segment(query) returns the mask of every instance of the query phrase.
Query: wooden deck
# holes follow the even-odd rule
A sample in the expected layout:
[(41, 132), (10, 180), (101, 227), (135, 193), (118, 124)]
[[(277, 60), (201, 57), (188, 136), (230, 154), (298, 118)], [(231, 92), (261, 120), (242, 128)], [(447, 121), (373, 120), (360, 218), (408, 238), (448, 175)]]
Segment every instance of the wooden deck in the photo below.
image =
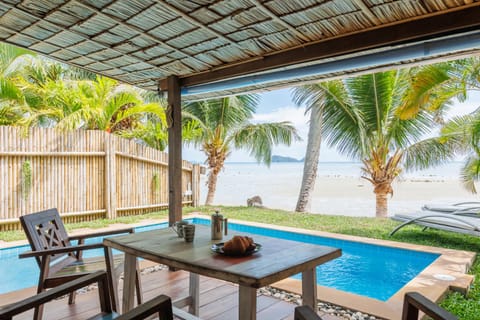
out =
[[(204, 319), (219, 320), (226, 319), (233, 320), (238, 319), (238, 287), (230, 283), (201, 276), (200, 281), (200, 317)], [(160, 294), (166, 294), (174, 299), (188, 294), (188, 273), (182, 271), (172, 272), (164, 270), (141, 276), (145, 301), (150, 299)], [(98, 292), (94, 290), (87, 293), (77, 295), (76, 304), (69, 306), (66, 298), (48, 303), (45, 307), (45, 319), (51, 320), (64, 319), (84, 319), (95, 314), (99, 311)], [(257, 299), (257, 319), (283, 320), (292, 319), (295, 305), (272, 297), (261, 295)], [(7, 304), (29, 296), (35, 293), (35, 287), (0, 295), (0, 305)], [(30, 311), (19, 316), (14, 319), (31, 319), (34, 312)], [(327, 317), (326, 319), (338, 319), (335, 317)]]

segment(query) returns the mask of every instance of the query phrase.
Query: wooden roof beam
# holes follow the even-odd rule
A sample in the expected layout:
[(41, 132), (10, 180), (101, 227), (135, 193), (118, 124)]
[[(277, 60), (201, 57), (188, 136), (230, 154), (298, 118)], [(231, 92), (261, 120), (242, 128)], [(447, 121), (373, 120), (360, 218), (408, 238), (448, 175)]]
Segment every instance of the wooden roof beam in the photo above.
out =
[[(443, 35), (463, 32), (475, 27), (480, 27), (480, 2), (447, 12), (436, 13), (422, 18), (414, 19), (404, 22), (394, 23), (338, 37), (300, 46), (295, 48), (267, 55), (261, 58), (226, 66), (180, 79), (181, 87), (188, 87), (262, 72), (269, 71), (284, 67), (293, 66), (342, 55), (356, 53), (371, 49), (411, 42)], [(166, 81), (162, 79), (159, 83), (159, 90), (163, 91), (167, 88)]]

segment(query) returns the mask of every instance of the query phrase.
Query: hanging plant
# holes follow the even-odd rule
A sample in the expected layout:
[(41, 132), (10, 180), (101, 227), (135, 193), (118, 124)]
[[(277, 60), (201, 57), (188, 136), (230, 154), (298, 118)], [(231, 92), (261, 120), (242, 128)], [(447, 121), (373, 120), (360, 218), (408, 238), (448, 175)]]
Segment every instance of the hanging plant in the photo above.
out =
[(30, 194), (32, 185), (32, 172), (31, 165), (30, 161), (26, 160), (27, 161), (24, 161), (22, 165), (21, 176), (21, 181), (22, 195), (24, 199), (28, 198)]
[(158, 192), (160, 188), (160, 184), (159, 175), (156, 171), (153, 175), (152, 180), (152, 189), (153, 193), (157, 193)]

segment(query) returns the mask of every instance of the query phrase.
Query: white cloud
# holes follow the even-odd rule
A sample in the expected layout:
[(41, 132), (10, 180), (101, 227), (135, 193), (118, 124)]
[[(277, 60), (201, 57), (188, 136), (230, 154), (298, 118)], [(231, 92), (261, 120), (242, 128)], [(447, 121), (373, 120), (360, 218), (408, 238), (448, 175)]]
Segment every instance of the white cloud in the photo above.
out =
[(253, 118), (253, 122), (258, 123), (275, 122), (290, 121), (293, 125), (302, 136), (302, 138), (306, 138), (306, 134), (308, 134), (308, 127), (309, 115), (305, 113), (305, 108), (299, 108), (291, 106), (280, 108), (268, 113), (263, 113), (255, 114)]
[(459, 102), (455, 100), (452, 106), (448, 112), (447, 112), (445, 117), (446, 119), (450, 119), (456, 116), (462, 115), (470, 113), (474, 111), (480, 107), (480, 92), (472, 91), (470, 91), (468, 95), (468, 99), (467, 100), (463, 102)]

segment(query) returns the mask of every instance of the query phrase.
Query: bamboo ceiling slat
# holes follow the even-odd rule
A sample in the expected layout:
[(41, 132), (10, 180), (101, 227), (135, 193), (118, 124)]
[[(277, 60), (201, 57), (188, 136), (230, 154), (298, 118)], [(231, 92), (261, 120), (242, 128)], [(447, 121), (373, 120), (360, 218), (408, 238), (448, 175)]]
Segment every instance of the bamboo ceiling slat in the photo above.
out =
[(286, 0), (199, 0), (191, 1), (169, 0), (5, 0), (0, 2), (0, 40), (31, 49), (67, 63), (109, 76), (151, 90), (156, 90), (156, 82), (173, 74), (184, 77), (267, 56), (282, 51), (331, 38), (378, 28), (385, 24), (405, 21), (470, 5), (480, 4), (478, 0), (307, 0), (300, 1)]
[(412, 0), (408, 0), (400, 4), (398, 3), (386, 3), (381, 5), (375, 6), (372, 10), (376, 15), (381, 17), (385, 17), (382, 22), (392, 22), (414, 16), (425, 14), (427, 13), (426, 8), (421, 4), (416, 1)]

